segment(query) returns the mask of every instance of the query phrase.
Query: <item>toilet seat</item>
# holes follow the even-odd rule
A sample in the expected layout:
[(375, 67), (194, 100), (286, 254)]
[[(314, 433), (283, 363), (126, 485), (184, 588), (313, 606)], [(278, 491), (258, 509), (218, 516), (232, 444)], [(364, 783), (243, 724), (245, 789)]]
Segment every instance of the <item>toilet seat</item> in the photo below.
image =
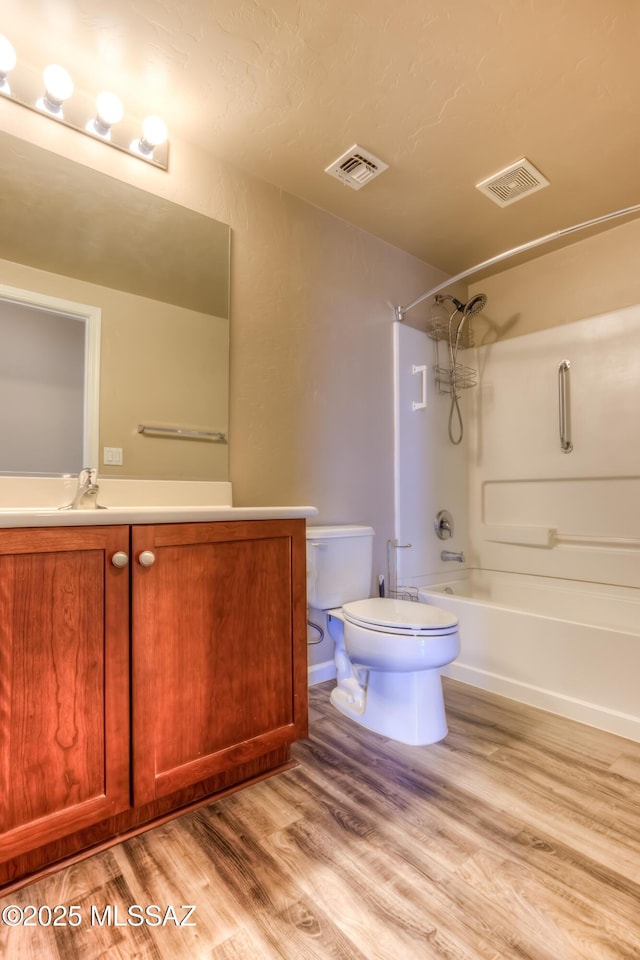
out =
[(457, 618), (450, 612), (432, 605), (388, 598), (370, 598), (350, 602), (343, 605), (342, 610), (345, 621), (372, 631), (407, 636), (419, 636), (423, 637), (447, 635), (457, 632), (458, 626)]

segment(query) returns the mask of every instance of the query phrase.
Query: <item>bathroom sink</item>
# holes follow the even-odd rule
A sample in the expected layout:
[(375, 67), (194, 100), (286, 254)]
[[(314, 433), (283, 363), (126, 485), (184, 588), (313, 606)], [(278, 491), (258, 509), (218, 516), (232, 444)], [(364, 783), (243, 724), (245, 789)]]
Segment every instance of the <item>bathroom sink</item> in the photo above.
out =
[(220, 481), (167, 481), (97, 478), (99, 508), (60, 509), (72, 502), (77, 488), (77, 477), (56, 478), (0, 477), (0, 527), (105, 525), (112, 524), (202, 522), (261, 519), (305, 518), (315, 516), (318, 510), (310, 506), (280, 507), (232, 507), (231, 483)]

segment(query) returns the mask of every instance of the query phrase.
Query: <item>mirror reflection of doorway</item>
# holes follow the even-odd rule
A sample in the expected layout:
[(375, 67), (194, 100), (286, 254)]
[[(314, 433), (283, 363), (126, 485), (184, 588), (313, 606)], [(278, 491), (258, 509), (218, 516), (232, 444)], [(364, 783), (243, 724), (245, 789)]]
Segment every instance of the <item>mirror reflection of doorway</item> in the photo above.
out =
[(97, 415), (100, 309), (2, 286), (0, 290), (0, 475), (45, 476), (77, 473), (86, 465), (97, 465)]

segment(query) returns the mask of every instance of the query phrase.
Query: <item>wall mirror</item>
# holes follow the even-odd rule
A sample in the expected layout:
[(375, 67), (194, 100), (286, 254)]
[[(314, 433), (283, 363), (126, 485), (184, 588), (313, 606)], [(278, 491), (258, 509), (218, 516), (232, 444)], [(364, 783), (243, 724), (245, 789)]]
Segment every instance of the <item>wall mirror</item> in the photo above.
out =
[[(0, 132), (0, 285), (91, 307), (101, 314), (99, 365), (99, 464), (94, 464), (103, 475), (157, 479), (228, 480), (228, 443), (186, 439), (196, 433), (228, 435), (229, 299), (229, 226), (9, 135)], [(36, 470), (9, 471), (0, 463), (0, 471), (54, 475), (77, 471), (74, 465), (66, 470), (53, 460)], [(104, 447), (122, 449), (122, 466), (110, 467), (103, 462)], [(176, 429), (176, 434), (143, 435), (138, 429), (141, 423)], [(78, 432), (78, 416), (73, 415), (64, 424), (63, 431)], [(9, 380), (0, 384), (6, 402), (13, 402)], [(41, 346), (34, 350), (33, 377), (38, 374)], [(43, 444), (36, 431), (26, 443)]]

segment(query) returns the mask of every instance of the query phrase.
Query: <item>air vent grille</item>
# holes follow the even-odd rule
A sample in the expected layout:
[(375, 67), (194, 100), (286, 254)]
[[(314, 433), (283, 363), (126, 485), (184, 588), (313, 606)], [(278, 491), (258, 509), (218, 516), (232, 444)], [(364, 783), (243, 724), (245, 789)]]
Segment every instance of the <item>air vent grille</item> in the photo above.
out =
[(549, 181), (528, 160), (524, 158), (484, 180), (476, 184), (476, 188), (500, 206), (504, 207), (549, 185)]
[(336, 178), (353, 189), (358, 190), (388, 168), (387, 164), (361, 146), (355, 145), (324, 170), (326, 173)]

